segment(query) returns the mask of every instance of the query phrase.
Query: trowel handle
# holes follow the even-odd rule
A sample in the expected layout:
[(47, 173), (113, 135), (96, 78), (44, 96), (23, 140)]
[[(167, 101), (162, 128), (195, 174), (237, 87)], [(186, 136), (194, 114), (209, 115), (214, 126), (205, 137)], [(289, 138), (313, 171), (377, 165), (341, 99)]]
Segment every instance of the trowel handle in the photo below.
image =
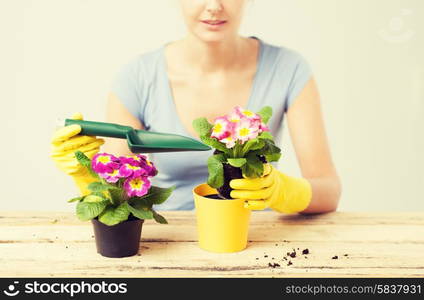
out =
[(88, 121), (83, 120), (65, 119), (65, 126), (76, 124), (81, 126), (82, 130), (79, 135), (88, 135), (95, 136), (110, 137), (126, 139), (128, 132), (133, 130), (133, 128), (129, 126), (124, 126), (116, 124), (111, 123)]

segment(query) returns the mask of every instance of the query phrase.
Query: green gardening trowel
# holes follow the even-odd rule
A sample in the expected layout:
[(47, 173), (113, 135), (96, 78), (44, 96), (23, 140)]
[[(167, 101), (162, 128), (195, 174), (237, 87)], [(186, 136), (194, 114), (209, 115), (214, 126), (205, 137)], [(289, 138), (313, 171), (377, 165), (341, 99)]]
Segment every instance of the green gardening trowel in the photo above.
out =
[(144, 130), (136, 130), (129, 126), (125, 126), (111, 123), (88, 121), (83, 120), (65, 119), (65, 126), (76, 124), (80, 125), (82, 129), (79, 135), (86, 135), (108, 137), (118, 138), (127, 140), (129, 149), (134, 153), (146, 153), (169, 152), (192, 151), (204, 151), (211, 150), (210, 147), (194, 139), (180, 135), (146, 131)]

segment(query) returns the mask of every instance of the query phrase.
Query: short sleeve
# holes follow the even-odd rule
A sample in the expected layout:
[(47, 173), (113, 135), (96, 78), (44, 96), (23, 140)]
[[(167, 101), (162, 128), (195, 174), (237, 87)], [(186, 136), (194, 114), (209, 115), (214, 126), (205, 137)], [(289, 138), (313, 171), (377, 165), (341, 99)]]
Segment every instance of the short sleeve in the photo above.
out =
[(129, 112), (142, 121), (143, 121), (141, 94), (142, 88), (141, 76), (140, 75), (141, 70), (139, 58), (132, 60), (121, 67), (113, 78), (110, 86), (111, 92), (113, 92), (127, 109)]
[(296, 99), (305, 86), (312, 76), (312, 72), (311, 68), (309, 64), (302, 55), (296, 53), (295, 57), (296, 61), (295, 60), (293, 75), (288, 89), (286, 105), (286, 112), (288, 109)]

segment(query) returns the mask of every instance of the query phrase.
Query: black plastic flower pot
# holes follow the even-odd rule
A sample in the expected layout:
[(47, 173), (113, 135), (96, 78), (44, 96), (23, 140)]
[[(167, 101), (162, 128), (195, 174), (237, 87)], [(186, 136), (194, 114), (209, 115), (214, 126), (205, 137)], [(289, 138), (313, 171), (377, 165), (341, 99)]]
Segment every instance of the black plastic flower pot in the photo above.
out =
[[(238, 179), (243, 178), (242, 172), (241, 168), (235, 167), (227, 163), (223, 163), (224, 175), (224, 184), (219, 188), (217, 190), (219, 194), (218, 196), (214, 196), (214, 195), (208, 198), (223, 199), (233, 199), (230, 194), (231, 194), (232, 189), (230, 186), (230, 181), (234, 179)], [(258, 157), (262, 162), (263, 163), (267, 163), (266, 159), (262, 156), (258, 156)]]
[(220, 197), (226, 199), (232, 199), (230, 195), (232, 189), (230, 186), (230, 181), (234, 179), (244, 178), (243, 177), (241, 168), (231, 166), (230, 164), (226, 163), (223, 164), (224, 170), (224, 183), (221, 187), (217, 189), (218, 192)]
[(144, 220), (136, 218), (131, 215), (127, 220), (116, 225), (110, 226), (103, 224), (96, 218), (92, 220), (97, 251), (102, 256), (115, 258), (132, 256), (138, 253), (141, 236), (142, 225)]

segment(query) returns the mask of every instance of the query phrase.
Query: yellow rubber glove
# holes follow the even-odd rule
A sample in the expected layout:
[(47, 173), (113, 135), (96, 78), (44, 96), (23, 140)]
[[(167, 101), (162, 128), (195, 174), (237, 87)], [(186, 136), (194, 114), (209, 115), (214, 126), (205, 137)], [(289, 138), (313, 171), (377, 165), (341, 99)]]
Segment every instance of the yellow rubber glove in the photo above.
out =
[(231, 198), (246, 199), (245, 207), (254, 210), (262, 210), (269, 207), (276, 211), (284, 213), (296, 213), (305, 210), (308, 206), (312, 197), (312, 191), (310, 183), (306, 179), (290, 177), (277, 170), (270, 164), (264, 164), (264, 175), (259, 178), (250, 179), (248, 178), (230, 180), (230, 186), (233, 190), (231, 192)]
[[(78, 135), (81, 131), (81, 127), (78, 125), (71, 125), (58, 129), (53, 135), (51, 142), (51, 156), (59, 169), (72, 177), (80, 190), (82, 195), (87, 195), (89, 192), (87, 185), (95, 180), (85, 167), (81, 166), (75, 157), (74, 152), (78, 150), (82, 152), (91, 159), (99, 150), (101, 145), (104, 144), (104, 140), (91, 136)], [(82, 120), (83, 118), (79, 112), (70, 117), (73, 119)]]

